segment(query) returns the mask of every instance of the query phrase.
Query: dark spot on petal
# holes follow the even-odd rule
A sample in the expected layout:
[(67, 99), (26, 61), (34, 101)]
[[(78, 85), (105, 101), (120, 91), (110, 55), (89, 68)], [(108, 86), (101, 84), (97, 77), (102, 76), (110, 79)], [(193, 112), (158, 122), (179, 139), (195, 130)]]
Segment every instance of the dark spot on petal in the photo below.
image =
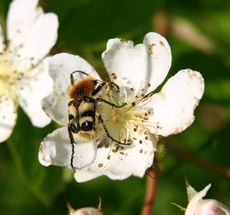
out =
[(160, 41), (160, 45), (165, 47), (164, 43), (162, 42), (164, 41)]
[(111, 75), (112, 79), (116, 80), (117, 78), (116, 74), (115, 73), (111, 73)]
[(99, 168), (103, 167), (103, 165), (104, 164), (100, 163), (98, 165)]
[(153, 55), (154, 54), (154, 50), (156, 46), (156, 44), (150, 44), (148, 47), (148, 51), (150, 55)]
[(132, 139), (128, 139), (127, 143), (130, 144), (132, 143)]

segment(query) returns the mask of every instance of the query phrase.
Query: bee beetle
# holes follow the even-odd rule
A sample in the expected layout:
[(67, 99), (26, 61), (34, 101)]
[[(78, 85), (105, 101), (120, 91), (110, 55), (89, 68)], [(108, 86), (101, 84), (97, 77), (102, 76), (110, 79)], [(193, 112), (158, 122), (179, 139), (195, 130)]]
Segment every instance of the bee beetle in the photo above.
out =
[[(80, 71), (75, 71), (70, 74), (70, 79), (71, 85), (68, 91), (69, 96), (71, 99), (68, 105), (68, 132), (72, 147), (71, 166), (74, 170), (73, 160), (74, 154), (74, 150), (75, 138), (79, 140), (86, 141), (96, 139), (97, 135), (96, 126), (96, 122), (101, 123), (107, 137), (111, 139), (118, 144), (127, 145), (127, 143), (123, 143), (119, 141), (114, 139), (109, 133), (106, 127), (102, 118), (97, 111), (97, 103), (105, 103), (114, 107), (120, 108), (127, 104), (119, 106), (96, 96), (108, 82), (104, 81), (98, 80), (90, 76), (86, 72)], [(81, 80), (74, 80), (74, 73), (80, 73), (86, 77)], [(112, 87), (116, 87), (119, 91), (119, 87), (113, 82), (109, 82)]]

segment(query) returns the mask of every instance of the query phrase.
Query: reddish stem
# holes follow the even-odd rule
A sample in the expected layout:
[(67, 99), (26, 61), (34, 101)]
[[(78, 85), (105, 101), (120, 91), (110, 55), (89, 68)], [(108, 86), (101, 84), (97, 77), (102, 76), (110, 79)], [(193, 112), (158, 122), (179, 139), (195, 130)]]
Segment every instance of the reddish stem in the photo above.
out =
[(144, 204), (142, 208), (141, 215), (151, 215), (151, 213), (153, 205), (155, 198), (156, 189), (157, 185), (157, 169), (155, 168), (151, 168), (148, 173), (147, 177), (146, 192)]

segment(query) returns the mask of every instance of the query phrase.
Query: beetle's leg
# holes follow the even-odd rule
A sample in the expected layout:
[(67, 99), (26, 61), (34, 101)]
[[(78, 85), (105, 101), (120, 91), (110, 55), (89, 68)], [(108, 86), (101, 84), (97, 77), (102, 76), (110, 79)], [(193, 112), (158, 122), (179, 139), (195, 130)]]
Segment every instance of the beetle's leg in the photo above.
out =
[(125, 145), (126, 146), (131, 145), (132, 142), (130, 141), (121, 142), (113, 138), (110, 134), (105, 124), (104, 125), (104, 121), (100, 115), (97, 116), (99, 122), (101, 123), (105, 132), (107, 137), (111, 139), (113, 141), (120, 145)]
[(117, 108), (121, 108), (126, 105), (127, 105), (127, 103), (121, 104), (123, 105), (117, 105), (108, 101), (101, 98), (96, 98), (95, 101), (98, 102), (103, 102), (109, 105)]
[[(92, 93), (92, 96), (94, 96), (103, 88), (106, 83), (107, 82), (101, 82), (94, 90)], [(99, 82), (99, 80), (94, 80), (95, 87)]]

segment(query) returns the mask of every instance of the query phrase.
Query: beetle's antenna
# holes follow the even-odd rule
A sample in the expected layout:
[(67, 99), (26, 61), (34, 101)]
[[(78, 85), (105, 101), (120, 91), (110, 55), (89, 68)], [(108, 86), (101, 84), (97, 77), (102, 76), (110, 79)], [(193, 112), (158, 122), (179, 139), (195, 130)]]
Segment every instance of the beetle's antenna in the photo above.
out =
[(73, 75), (76, 73), (80, 73), (86, 76), (89, 76), (89, 74), (83, 71), (77, 70), (75, 71), (73, 71), (70, 75), (71, 84), (73, 85), (74, 83), (74, 79)]

